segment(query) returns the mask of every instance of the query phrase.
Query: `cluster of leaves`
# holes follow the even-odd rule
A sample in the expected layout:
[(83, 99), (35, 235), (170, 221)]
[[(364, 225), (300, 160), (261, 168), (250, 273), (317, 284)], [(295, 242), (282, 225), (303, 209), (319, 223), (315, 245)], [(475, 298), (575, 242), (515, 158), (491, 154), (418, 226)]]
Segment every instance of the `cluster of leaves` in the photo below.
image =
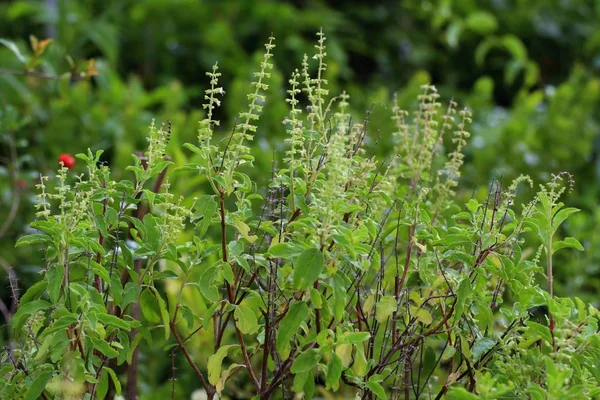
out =
[[(267, 94), (275, 39), (270, 38), (248, 97), (248, 104), (224, 141), (213, 140), (214, 129), (221, 124), (214, 116), (224, 94), (216, 64), (209, 74), (210, 86), (205, 95), (206, 118), (201, 121), (197, 143), (184, 145), (192, 153), (189, 163), (172, 171), (166, 153), (172, 125), (150, 126), (148, 150), (128, 168), (134, 180), (112, 180), (109, 168), (100, 163), (101, 152), (78, 155), (87, 164), (87, 176), (69, 176), (65, 167), (59, 170), (55, 183), (40, 179), (35, 233), (20, 238), (16, 245), (42, 245), (46, 267), (41, 280), (26, 291), (12, 320), (13, 336), (2, 357), (0, 388), (9, 398), (101, 398), (121, 393), (123, 381), (127, 398), (137, 396), (139, 352), (142, 344), (161, 343), (173, 360), (171, 397), (180, 396), (175, 363), (184, 358), (208, 398), (234, 395), (246, 398), (288, 398), (291, 391), (311, 398), (318, 390), (351, 394), (363, 399), (411, 398), (426, 395), (464, 399), (554, 395), (558, 393), (589, 397), (598, 396), (600, 353), (597, 311), (580, 301), (553, 297), (553, 254), (563, 248), (583, 249), (577, 239), (554, 240), (561, 222), (577, 211), (559, 202), (570, 180), (558, 174), (524, 206), (514, 206), (517, 184), (530, 181), (521, 177), (504, 191), (500, 182), (492, 182), (485, 202), (469, 199), (465, 207), (455, 199), (472, 114), (451, 101), (443, 113), (436, 88), (424, 84), (415, 113), (392, 107), (394, 158), (381, 159), (364, 146), (370, 139), (369, 109), (361, 123), (350, 117), (348, 95), (330, 96), (326, 78), (326, 37), (319, 31), (315, 55), (317, 75), (310, 75), (308, 56), (289, 81), (289, 114), (283, 121), (289, 141), (279, 169), (272, 169), (268, 190), (262, 190), (250, 176), (255, 160), (251, 145)], [(206, 182), (210, 193), (190, 199), (173, 195), (167, 175), (174, 181), (194, 176)], [(546, 272), (549, 290), (539, 288), (534, 279)], [(536, 323), (533, 308), (548, 310)]]
[[(246, 80), (260, 60), (259, 40), (270, 32), (287, 37), (275, 56), (277, 67), (273, 69), (270, 84), (274, 87), (257, 133), (257, 141), (268, 142), (282, 151), (283, 131), (277, 128), (285, 114), (285, 75), (294, 70), (311, 47), (310, 33), (324, 25), (330, 31), (328, 67), (326, 75), (331, 91), (340, 94), (342, 86), (352, 97), (354, 110), (364, 110), (374, 101), (390, 102), (392, 88), (407, 85), (399, 95), (401, 106), (407, 108), (422, 83), (433, 81), (446, 97), (454, 96), (474, 111), (477, 133), (466, 155), (471, 164), (463, 172), (469, 187), (478, 187), (477, 198), (484, 198), (487, 181), (492, 174), (510, 180), (524, 171), (539, 180), (549, 180), (546, 170), (570, 170), (580, 183), (569, 200), (585, 211), (562, 227), (569, 235), (580, 237), (590, 251), (575, 258), (558, 257), (563, 268), (557, 270), (557, 293), (582, 295), (586, 300), (596, 301), (595, 291), (600, 282), (600, 259), (596, 203), (599, 172), (598, 143), (593, 140), (598, 129), (597, 109), (600, 99), (600, 85), (597, 76), (599, 42), (598, 5), (584, 0), (541, 0), (532, 5), (525, 2), (464, 1), (456, 4), (448, 1), (383, 1), (376, 7), (338, 2), (241, 2), (87, 1), (64, 0), (51, 2), (21, 0), (0, 4), (0, 80), (3, 97), (0, 110), (0, 212), (12, 215), (17, 203), (19, 213), (0, 235), (1, 265), (19, 267), (22, 287), (30, 286), (41, 262), (24, 249), (10, 250), (14, 241), (24, 230), (33, 213), (33, 188), (39, 172), (51, 176), (58, 153), (79, 151), (77, 145), (105, 150), (102, 161), (109, 162), (117, 179), (122, 177), (129, 155), (143, 146), (147, 123), (154, 116), (159, 120), (170, 119), (177, 128), (173, 142), (192, 141), (198, 120), (202, 118), (202, 75), (196, 71), (209, 68), (218, 58), (228, 92), (227, 106), (215, 111), (224, 123), (231, 124), (245, 102)], [(371, 127), (385, 133), (392, 128), (386, 113), (375, 112), (370, 118)], [(271, 149), (261, 153), (258, 145), (254, 152), (258, 171), (269, 167)], [(186, 157), (175, 143), (171, 155), (176, 165), (186, 163)], [(384, 135), (376, 152), (385, 157), (392, 145)], [(267, 175), (250, 172), (249, 176), (262, 185)], [(53, 37), (53, 42), (28, 40), (31, 33), (40, 38)], [(0, 297), (8, 302), (9, 292), (1, 285)], [(88, 72), (89, 58), (97, 59)], [(211, 24), (197, 24), (209, 18)], [(571, 140), (574, 131), (579, 140)]]

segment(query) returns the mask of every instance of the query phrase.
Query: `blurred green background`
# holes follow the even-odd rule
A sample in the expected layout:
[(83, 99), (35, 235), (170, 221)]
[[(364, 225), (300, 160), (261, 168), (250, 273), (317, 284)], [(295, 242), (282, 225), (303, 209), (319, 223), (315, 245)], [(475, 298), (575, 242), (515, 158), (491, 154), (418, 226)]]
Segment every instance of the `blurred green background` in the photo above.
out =
[[(600, 113), (600, 1), (553, 0), (465, 0), (352, 2), (344, 1), (313, 1), (79, 0), (45, 0), (0, 2), (0, 130), (0, 296), (8, 308), (11, 304), (6, 270), (14, 266), (23, 290), (39, 278), (40, 260), (29, 248), (14, 249), (14, 241), (27, 230), (34, 213), (35, 185), (39, 173), (53, 174), (59, 154), (102, 149), (116, 176), (123, 178), (132, 153), (145, 148), (147, 128), (153, 118), (172, 121), (174, 133), (169, 152), (177, 165), (185, 163), (186, 155), (178, 145), (196, 138), (198, 121), (203, 118), (203, 92), (208, 82), (205, 73), (218, 60), (226, 93), (223, 107), (216, 112), (225, 136), (239, 111), (244, 109), (252, 73), (260, 61), (263, 45), (271, 33), (276, 37), (275, 64), (268, 97), (256, 137), (257, 181), (264, 184), (274, 154), (283, 150), (286, 85), (289, 74), (301, 64), (303, 53), (313, 54), (317, 31), (322, 26), (327, 36), (328, 78), (332, 95), (348, 91), (356, 119), (363, 119), (365, 111), (375, 103), (369, 124), (372, 150), (385, 155), (391, 141), (391, 98), (397, 92), (401, 106), (412, 109), (421, 84), (431, 82), (437, 86), (445, 102), (453, 98), (474, 111), (474, 120), (460, 196), (485, 199), (491, 177), (507, 184), (522, 172), (542, 183), (553, 172), (570, 171), (577, 183), (567, 202), (583, 210), (566, 225), (563, 234), (579, 238), (587, 251), (577, 254), (570, 252), (557, 261), (557, 294), (578, 296), (599, 306), (600, 276)], [(169, 366), (153, 365), (154, 358), (145, 365), (142, 373), (166, 382)], [(174, 180), (173, 184), (182, 194), (202, 191), (197, 179)], [(80, 164), (74, 171), (85, 172)]]

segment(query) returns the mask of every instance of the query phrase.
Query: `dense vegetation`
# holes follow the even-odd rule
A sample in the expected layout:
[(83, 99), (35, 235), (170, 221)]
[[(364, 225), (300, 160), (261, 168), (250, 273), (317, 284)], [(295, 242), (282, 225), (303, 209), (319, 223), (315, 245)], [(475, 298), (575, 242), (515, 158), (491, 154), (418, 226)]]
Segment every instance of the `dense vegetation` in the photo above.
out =
[[(595, 145), (599, 82), (594, 78), (598, 7), (584, 2), (541, 2), (537, 5), (405, 2), (376, 9), (319, 4), (221, 2), (217, 5), (191, 2), (102, 3), (60, 2), (18, 2), (0, 5), (0, 67), (2, 160), (1, 263), (6, 275), (2, 296), (5, 347), (2, 357), (3, 397), (26, 398), (116, 394), (187, 398), (194, 389), (230, 397), (288, 398), (293, 392), (374, 398), (528, 398), (597, 396), (600, 348), (597, 311), (585, 302), (597, 302), (598, 274)], [(273, 31), (279, 42), (269, 39), (266, 54), (257, 45)], [(312, 38), (322, 24), (331, 37), (319, 34), (316, 50)], [(211, 24), (196, 24), (210, 15)]]

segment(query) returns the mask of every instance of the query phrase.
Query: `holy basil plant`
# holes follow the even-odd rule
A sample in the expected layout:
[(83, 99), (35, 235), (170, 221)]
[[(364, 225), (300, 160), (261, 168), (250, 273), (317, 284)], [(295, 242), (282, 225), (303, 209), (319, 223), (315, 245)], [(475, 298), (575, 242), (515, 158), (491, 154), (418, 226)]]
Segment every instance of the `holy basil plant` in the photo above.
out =
[[(188, 155), (169, 145), (171, 124), (151, 125), (146, 153), (133, 156), (129, 180), (115, 181), (100, 160), (101, 151), (76, 156), (87, 165), (87, 174), (76, 176), (63, 165), (53, 179), (40, 179), (37, 217), (30, 227), (36, 232), (23, 237), (16, 244), (44, 252), (45, 265), (39, 282), (24, 293), (12, 322), (12, 339), (3, 352), (0, 385), (3, 395), (15, 399), (125, 398), (154, 397), (143, 390), (139, 358), (162, 350), (164, 357), (157, 360), (173, 372), (171, 397), (189, 398), (190, 392), (176, 383), (179, 377), (192, 373), (203, 398), (283, 399), (325, 393), (332, 398), (383, 399), (442, 398), (466, 399), (529, 398), (593, 398), (600, 395), (600, 346), (597, 311), (579, 300), (552, 296), (553, 255), (558, 251), (584, 250), (575, 238), (561, 238), (560, 225), (578, 209), (566, 207), (559, 200), (573, 181), (567, 173), (556, 174), (523, 205), (515, 205), (517, 189), (526, 192), (534, 184), (525, 176), (508, 185), (493, 180), (485, 198), (470, 198), (471, 191), (457, 189), (472, 115), (452, 101), (442, 110), (435, 87), (425, 84), (413, 113), (390, 106), (395, 132), (369, 132), (371, 112), (389, 112), (375, 107), (360, 118), (350, 112), (347, 93), (332, 97), (327, 90), (325, 36), (319, 31), (315, 55), (290, 76), (288, 95), (289, 113), (282, 126), (288, 134), (284, 149), (275, 152), (268, 187), (261, 187), (248, 176), (255, 164), (251, 146), (263, 107), (268, 107), (268, 88), (274, 39), (270, 38), (248, 97), (248, 105), (221, 141), (214, 136), (219, 125), (215, 111), (224, 95), (217, 64), (208, 74), (210, 88), (205, 91), (206, 118), (200, 122), (197, 142), (184, 145)], [(198, 177), (205, 190), (200, 196), (172, 192), (170, 183)], [(396, 143), (392, 157), (379, 159), (371, 155), (378, 135), (391, 135)], [(169, 151), (178, 154), (177, 162), (170, 161)]]

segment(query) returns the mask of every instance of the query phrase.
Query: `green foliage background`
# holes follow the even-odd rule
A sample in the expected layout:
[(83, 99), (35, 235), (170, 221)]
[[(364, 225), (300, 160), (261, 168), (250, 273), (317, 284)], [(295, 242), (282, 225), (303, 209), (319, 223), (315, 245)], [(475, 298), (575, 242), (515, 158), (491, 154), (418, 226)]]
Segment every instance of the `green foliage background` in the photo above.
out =
[[(522, 172), (546, 180), (550, 172), (571, 171), (577, 182), (568, 204), (584, 210), (565, 224), (566, 235), (580, 238), (587, 251), (580, 253), (568, 252), (556, 261), (556, 294), (576, 295), (598, 305), (597, 292), (600, 287), (600, 210), (597, 206), (600, 186), (599, 131), (600, 79), (600, 3), (591, 1), (528, 0), (482, 1), (384, 1), (374, 5), (368, 2), (195, 1), (191, 0), (105, 1), (44, 0), (0, 3), (0, 37), (17, 46), (0, 46), (0, 225), (10, 221), (0, 239), (0, 255), (3, 267), (14, 266), (23, 289), (38, 279), (41, 262), (28, 248), (14, 248), (15, 240), (27, 230), (27, 223), (32, 220), (36, 176), (56, 170), (58, 154), (105, 149), (104, 159), (118, 176), (130, 161), (131, 154), (146, 147), (147, 128), (153, 118), (172, 121), (174, 131), (170, 154), (178, 166), (186, 163), (186, 157), (179, 149), (181, 143), (193, 141), (204, 112), (201, 106), (207, 71), (218, 60), (227, 95), (218, 116), (224, 127), (231, 126), (238, 111), (244, 107), (251, 74), (261, 60), (262, 45), (271, 33), (279, 39), (268, 98), (255, 141), (256, 170), (270, 170), (273, 152), (283, 151), (286, 79), (301, 62), (302, 53), (313, 53), (314, 33), (322, 26), (328, 36), (328, 78), (333, 94), (346, 89), (353, 99), (355, 117), (362, 119), (365, 111), (374, 104), (370, 122), (370, 144), (374, 152), (386, 153), (392, 138), (377, 136), (390, 124), (391, 96), (397, 91), (400, 105), (410, 109), (422, 83), (433, 82), (446, 101), (452, 97), (474, 110), (473, 136), (469, 144), (462, 186), (472, 189), (461, 195), (485, 201), (491, 176), (507, 183)], [(43, 79), (15, 74), (26, 69), (20, 58), (32, 55), (29, 36), (54, 39), (33, 69), (60, 79)], [(141, 373), (165, 382), (169, 367), (150, 357)], [(192, 196), (204, 194), (201, 181), (172, 182), (175, 190)], [(85, 71), (88, 59), (94, 59), (99, 74), (90, 79), (72, 80), (69, 71)], [(0, 296), (10, 305), (7, 275), (1, 268)], [(15, 148), (18, 170), (12, 170), (11, 152)], [(265, 183), (269, 173), (254, 177), (255, 181)], [(19, 207), (15, 214), (11, 209), (17, 201)]]

